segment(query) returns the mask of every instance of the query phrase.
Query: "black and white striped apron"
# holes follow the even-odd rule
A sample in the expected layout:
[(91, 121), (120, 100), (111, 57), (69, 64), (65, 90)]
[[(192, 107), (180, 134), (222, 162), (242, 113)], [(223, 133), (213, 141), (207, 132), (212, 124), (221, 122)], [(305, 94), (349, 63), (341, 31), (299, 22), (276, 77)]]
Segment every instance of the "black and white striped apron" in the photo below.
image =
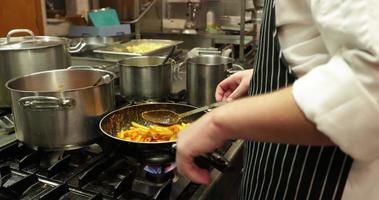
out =
[[(292, 200), (323, 199), (328, 200), (341, 198), (345, 183), (352, 163), (352, 159), (341, 151), (338, 147), (322, 147), (282, 144), (269, 143), (250, 141), (244, 142), (244, 166), (241, 186), (239, 193), (240, 199), (266, 200)], [(249, 90), (249, 95), (256, 95), (271, 92), (288, 85), (292, 84), (296, 78), (291, 73), (284, 59), (281, 55), (279, 43), (276, 33), (274, 0), (266, 0), (264, 8), (264, 17), (262, 21), (261, 31), (259, 43), (259, 47), (254, 65), (254, 71)]]

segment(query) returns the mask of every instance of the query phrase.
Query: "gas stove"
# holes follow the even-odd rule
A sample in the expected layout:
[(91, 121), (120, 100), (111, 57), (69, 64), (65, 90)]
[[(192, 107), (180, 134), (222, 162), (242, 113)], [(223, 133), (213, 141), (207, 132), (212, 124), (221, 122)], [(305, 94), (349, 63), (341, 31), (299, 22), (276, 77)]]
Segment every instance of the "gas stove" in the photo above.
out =
[[(214, 190), (223, 190), (217, 187), (219, 181), (224, 182), (222, 173), (214, 169), (211, 174), (215, 181), (209, 186), (202, 186), (191, 182), (186, 178), (177, 173), (173, 162), (162, 165), (149, 164), (137, 159), (133, 153), (121, 146), (117, 146), (101, 137), (96, 143), (80, 149), (67, 151), (49, 152), (31, 149), (17, 140), (11, 128), (0, 134), (0, 199), (37, 199), (48, 200), (52, 199), (89, 200), (106, 200), (115, 199), (119, 200), (150, 199), (215, 199), (208, 194), (221, 193)], [(217, 151), (233, 163), (242, 143), (237, 141), (230, 141)], [(181, 102), (183, 92), (173, 98), (173, 102)], [(10, 110), (2, 110), (0, 116), (10, 116)], [(115, 98), (118, 105), (118, 108), (126, 103)]]
[(55, 198), (62, 199), (169, 199), (175, 199), (179, 196), (171, 192), (171, 188), (177, 183), (180, 178), (176, 173), (172, 172), (172, 177), (164, 178), (157, 180), (150, 178), (146, 174), (155, 173), (143, 170), (149, 166), (144, 166), (131, 157), (121, 155), (117, 153), (117, 148), (110, 152), (104, 151), (99, 145), (95, 144), (82, 149), (60, 152), (48, 152), (32, 150), (20, 142), (16, 141), (0, 148), (0, 180), (1, 185), (0, 192), (0, 199), (51, 199)]
[(30, 149), (19, 141), (14, 141), (0, 148), (0, 199), (41, 199), (45, 200), (54, 199), (70, 199), (74, 200), (95, 199), (117, 199), (121, 200), (136, 199), (190, 199), (199, 187), (199, 185), (193, 183), (176, 173), (175, 167), (175, 163), (163, 166), (145, 165), (124, 153), (121, 148), (113, 147), (111, 151), (104, 150), (100, 145), (94, 144), (84, 148), (75, 150), (60, 152), (47, 152)]

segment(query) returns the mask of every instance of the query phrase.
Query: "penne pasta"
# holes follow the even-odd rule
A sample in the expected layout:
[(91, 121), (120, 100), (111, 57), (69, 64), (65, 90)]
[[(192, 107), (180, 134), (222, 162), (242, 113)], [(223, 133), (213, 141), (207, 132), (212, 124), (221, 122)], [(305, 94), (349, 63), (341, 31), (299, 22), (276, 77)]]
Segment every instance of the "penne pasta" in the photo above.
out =
[(184, 123), (178, 124), (177, 124), (170, 126), (165, 127), (163, 126), (146, 126), (139, 124), (135, 122), (131, 122), (131, 126), (129, 129), (120, 131), (115, 136), (119, 138), (127, 141), (142, 142), (155, 142), (172, 141), (176, 141), (177, 137), (177, 133), (179, 132), (189, 124)]

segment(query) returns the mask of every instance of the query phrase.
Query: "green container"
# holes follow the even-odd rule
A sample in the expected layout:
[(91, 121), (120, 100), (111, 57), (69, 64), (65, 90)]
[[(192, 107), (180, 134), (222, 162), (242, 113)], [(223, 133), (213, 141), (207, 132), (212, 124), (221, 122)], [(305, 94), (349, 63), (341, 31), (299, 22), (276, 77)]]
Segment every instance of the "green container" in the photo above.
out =
[(89, 17), (92, 23), (95, 27), (100, 27), (109, 26), (120, 25), (120, 22), (116, 10), (108, 8), (103, 8), (101, 9), (94, 10), (90, 12), (89, 13)]

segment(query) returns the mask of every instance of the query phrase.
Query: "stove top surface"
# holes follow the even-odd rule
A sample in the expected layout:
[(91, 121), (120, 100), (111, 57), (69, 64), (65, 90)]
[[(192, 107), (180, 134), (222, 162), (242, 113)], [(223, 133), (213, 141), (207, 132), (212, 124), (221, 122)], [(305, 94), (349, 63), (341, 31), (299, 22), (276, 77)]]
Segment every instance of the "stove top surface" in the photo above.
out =
[[(95, 144), (88, 147), (76, 150), (60, 152), (47, 152), (32, 150), (21, 143), (16, 141), (0, 148), (0, 199), (93, 199), (177, 199), (190, 182), (176, 173), (174, 163), (167, 167), (147, 166), (131, 157), (117, 153), (117, 147), (111, 152), (104, 152), (99, 145)], [(167, 176), (168, 172), (172, 175)]]
[[(103, 138), (94, 144), (80, 149), (56, 152), (48, 152), (40, 150), (34, 150), (17, 140), (13, 129), (8, 129), (0, 134), (0, 199), (15, 199), (32, 200), (36, 199), (49, 200), (89, 200), (116, 199), (120, 200), (137, 199), (190, 199), (200, 186), (191, 182), (177, 173), (173, 162), (163, 165), (148, 165), (146, 160), (137, 160), (139, 156), (131, 153), (129, 149), (109, 143)], [(174, 102), (182, 102), (185, 90), (173, 97)], [(121, 107), (129, 104), (116, 96), (117, 107)], [(4, 116), (11, 116), (11, 109), (1, 111), (0, 116), (4, 121)], [(228, 143), (219, 152), (224, 155), (232, 143)], [(10, 125), (7, 120), (6, 126)]]

